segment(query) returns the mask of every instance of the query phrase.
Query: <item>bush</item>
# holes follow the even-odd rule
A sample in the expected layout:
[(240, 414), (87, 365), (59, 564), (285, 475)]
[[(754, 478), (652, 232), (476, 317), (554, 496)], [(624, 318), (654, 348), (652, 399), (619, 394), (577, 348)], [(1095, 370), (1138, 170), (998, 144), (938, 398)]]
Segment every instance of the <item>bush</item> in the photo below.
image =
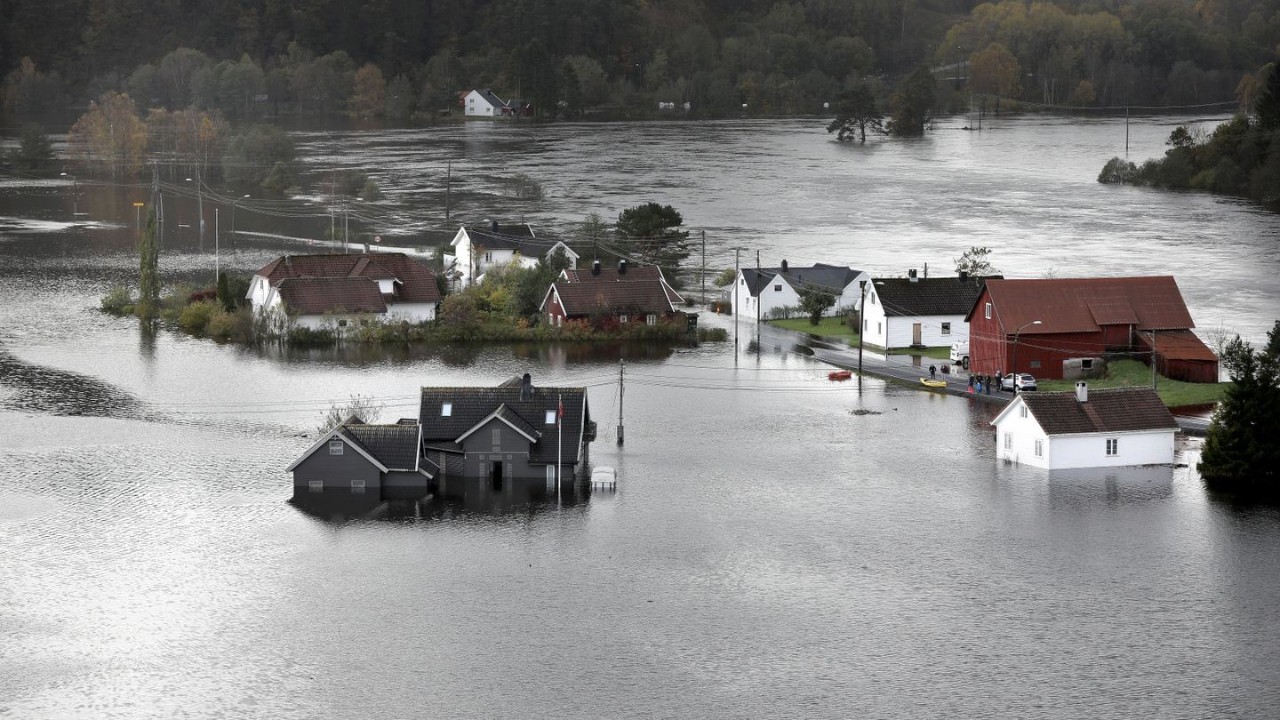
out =
[(238, 340), (248, 334), (242, 331), (241, 324), (242, 314), (228, 312), (220, 309), (209, 318), (204, 330), (205, 334), (218, 341)]
[(314, 329), (306, 327), (295, 327), (288, 333), (288, 340), (289, 344), (300, 347), (332, 345), (336, 342), (336, 336), (332, 331), (324, 329)]
[(101, 301), (101, 309), (106, 313), (119, 316), (133, 314), (135, 301), (128, 289), (119, 285), (113, 287)]
[(204, 334), (212, 318), (221, 311), (216, 302), (207, 300), (203, 300), (188, 305), (181, 310), (178, 319), (179, 326), (188, 333), (198, 335)]
[(1096, 181), (1105, 184), (1129, 184), (1134, 182), (1137, 169), (1134, 164), (1119, 157), (1114, 157), (1106, 163)]

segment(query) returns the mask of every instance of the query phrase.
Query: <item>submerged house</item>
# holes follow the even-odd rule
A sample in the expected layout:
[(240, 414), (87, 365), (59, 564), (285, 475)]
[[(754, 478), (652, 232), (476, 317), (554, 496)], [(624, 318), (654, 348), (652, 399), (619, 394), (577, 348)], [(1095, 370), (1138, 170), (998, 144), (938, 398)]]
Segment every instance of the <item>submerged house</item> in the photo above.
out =
[(681, 314), (679, 308), (685, 301), (665, 280), (659, 268), (652, 266), (629, 268), (626, 260), (620, 260), (615, 270), (603, 270), (599, 261), (595, 261), (590, 272), (580, 272), (573, 269), (562, 271), (560, 280), (550, 285), (539, 308), (550, 326), (560, 326), (570, 320), (607, 321), (621, 325), (638, 322), (653, 325)]
[(464, 288), (481, 281), (489, 269), (514, 262), (523, 267), (533, 267), (542, 259), (550, 259), (558, 253), (563, 253), (571, 268), (575, 268), (580, 256), (561, 241), (537, 237), (532, 227), (525, 223), (501, 225), (495, 221), (483, 225), (461, 226), (451, 242), (452, 251), (442, 257), (451, 286)]
[(265, 265), (253, 276), (246, 296), (256, 313), (277, 310), (287, 312), (298, 326), (320, 329), (331, 324), (345, 325), (355, 321), (405, 321), (414, 323), (434, 320), (442, 298), (433, 273), (423, 264), (403, 253), (373, 253), (369, 254), (337, 254), (285, 255)]
[(739, 268), (731, 293), (733, 313), (746, 318), (764, 320), (781, 318), (786, 314), (799, 314), (800, 294), (801, 290), (814, 290), (832, 295), (836, 300), (826, 315), (840, 316), (858, 308), (861, 284), (870, 281), (869, 273), (847, 267), (819, 263), (809, 267), (792, 267), (785, 259), (777, 268)]
[(420, 428), (413, 419), (390, 425), (367, 424), (353, 417), (325, 433), (286, 469), (293, 474), (295, 497), (323, 494), (345, 493), (380, 498), (394, 497), (399, 491), (408, 496), (425, 494), (433, 473), (420, 462)]
[(1075, 392), (1035, 392), (1018, 394), (991, 423), (996, 429), (997, 457), (1003, 460), (1049, 469), (1061, 469), (1171, 464), (1174, 459), (1174, 441), (1179, 428), (1176, 420), (1154, 391), (1146, 387), (1138, 387), (1091, 390), (1084, 381), (1077, 383)]

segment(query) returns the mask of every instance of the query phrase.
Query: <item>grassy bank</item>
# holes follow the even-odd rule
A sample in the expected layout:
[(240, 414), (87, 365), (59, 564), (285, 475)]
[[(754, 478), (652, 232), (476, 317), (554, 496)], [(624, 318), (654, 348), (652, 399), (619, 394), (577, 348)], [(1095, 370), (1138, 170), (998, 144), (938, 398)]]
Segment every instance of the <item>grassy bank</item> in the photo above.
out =
[[(1157, 381), (1157, 393), (1165, 404), (1170, 407), (1213, 404), (1220, 401), (1228, 383), (1190, 383), (1161, 377)], [(1107, 377), (1087, 379), (1090, 388), (1103, 388), (1151, 386), (1151, 368), (1138, 360), (1122, 360), (1107, 363)], [(1075, 380), (1038, 380), (1039, 390), (1044, 391), (1061, 391), (1074, 390)]]
[(834, 338), (853, 344), (858, 342), (858, 333), (848, 326), (843, 317), (824, 317), (817, 326), (812, 325), (808, 318), (797, 318), (770, 320), (769, 324), (787, 330), (815, 335), (826, 338)]
[(950, 347), (942, 347), (912, 348), (896, 348), (888, 351), (888, 355), (919, 355), (926, 358), (942, 360), (948, 360), (950, 353)]

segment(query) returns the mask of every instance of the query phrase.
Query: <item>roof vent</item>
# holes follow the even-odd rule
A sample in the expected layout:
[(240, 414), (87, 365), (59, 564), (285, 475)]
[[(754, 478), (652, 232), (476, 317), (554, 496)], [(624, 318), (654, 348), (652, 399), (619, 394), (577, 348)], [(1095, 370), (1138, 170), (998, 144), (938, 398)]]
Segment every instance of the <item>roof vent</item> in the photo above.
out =
[(496, 233), (499, 229), (499, 224), (497, 220), (490, 220), (490, 230)]
[(1088, 400), (1088, 390), (1087, 383), (1083, 381), (1076, 382), (1076, 398), (1079, 403), (1086, 403)]
[(788, 270), (788, 262), (785, 258), (781, 262), (781, 269), (782, 273), (786, 273)]
[(913, 283), (918, 282), (918, 271), (915, 269), (909, 269), (908, 272), (908, 279)]

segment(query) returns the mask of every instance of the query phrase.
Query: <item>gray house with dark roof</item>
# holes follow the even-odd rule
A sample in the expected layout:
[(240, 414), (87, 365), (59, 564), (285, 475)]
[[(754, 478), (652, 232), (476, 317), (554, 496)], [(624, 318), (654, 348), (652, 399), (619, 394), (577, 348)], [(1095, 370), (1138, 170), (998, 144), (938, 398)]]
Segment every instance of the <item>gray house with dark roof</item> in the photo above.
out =
[(730, 294), (734, 313), (749, 319), (769, 320), (798, 313), (801, 290), (813, 290), (831, 295), (836, 300), (826, 315), (841, 316), (858, 309), (860, 282), (870, 281), (869, 273), (847, 267), (819, 263), (809, 267), (792, 267), (784, 259), (778, 268), (740, 268)]
[(1137, 387), (1090, 390), (1085, 382), (1077, 382), (1076, 392), (1026, 392), (1017, 395), (991, 423), (996, 429), (997, 457), (1003, 460), (1050, 469), (1061, 469), (1171, 464), (1174, 459), (1174, 441), (1180, 426), (1156, 393), (1150, 387)]
[(913, 269), (906, 278), (877, 278), (867, 285), (863, 319), (863, 336), (866, 343), (888, 349), (915, 347), (946, 347), (957, 341), (968, 341), (969, 327), (966, 316), (983, 289), (986, 278), (964, 275), (952, 277), (918, 277)]
[(441, 492), (448, 495), (450, 483), (479, 480), (491, 483), (495, 489), (513, 481), (545, 479), (549, 486), (577, 478), (588, 463), (588, 445), (596, 438), (596, 425), (590, 415), (585, 387), (534, 387), (529, 374), (494, 387), (425, 387), (421, 389), (420, 424), (423, 463), (435, 469), (435, 482)]
[(367, 424), (353, 417), (325, 433), (286, 469), (293, 473), (295, 497), (340, 493), (387, 499), (398, 495), (419, 496), (425, 494), (433, 474), (430, 466), (420, 462), (420, 430), (416, 421), (410, 420), (394, 424)]

